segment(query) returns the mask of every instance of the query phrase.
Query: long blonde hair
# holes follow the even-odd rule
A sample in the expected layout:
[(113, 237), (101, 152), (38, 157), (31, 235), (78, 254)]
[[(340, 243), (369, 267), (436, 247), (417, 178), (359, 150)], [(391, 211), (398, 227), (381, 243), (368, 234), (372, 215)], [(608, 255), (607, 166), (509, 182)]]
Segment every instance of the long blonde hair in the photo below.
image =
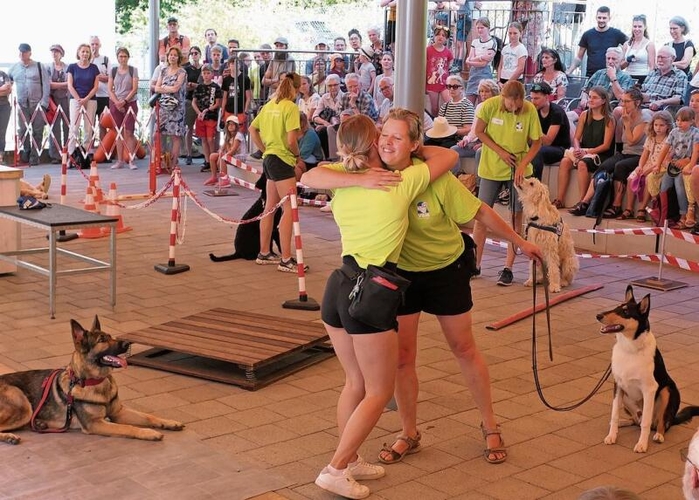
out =
[(285, 99), (295, 102), (296, 100), (297, 94), (301, 84), (301, 78), (298, 74), (291, 72), (285, 74), (280, 83), (276, 92), (276, 104)]
[(337, 133), (337, 150), (346, 169), (351, 172), (362, 170), (368, 168), (368, 164), (370, 152), (376, 141), (378, 133), (374, 122), (367, 116), (362, 114), (358, 114), (348, 118), (341, 123)]

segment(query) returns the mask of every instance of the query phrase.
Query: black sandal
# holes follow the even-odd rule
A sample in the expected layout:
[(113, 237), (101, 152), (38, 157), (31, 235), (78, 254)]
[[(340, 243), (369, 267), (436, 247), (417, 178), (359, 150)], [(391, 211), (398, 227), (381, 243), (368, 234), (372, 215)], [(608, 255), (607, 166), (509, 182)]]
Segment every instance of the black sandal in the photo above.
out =
[(609, 206), (603, 213), (602, 218), (607, 219), (615, 219), (621, 215), (622, 211), (620, 206)]
[(625, 209), (617, 218), (617, 219), (622, 220), (630, 219), (633, 217), (633, 213), (632, 210), (628, 209)]
[(574, 216), (584, 216), (586, 213), (589, 207), (589, 203), (584, 202), (580, 201), (574, 207), (569, 210), (570, 211), (568, 212)]

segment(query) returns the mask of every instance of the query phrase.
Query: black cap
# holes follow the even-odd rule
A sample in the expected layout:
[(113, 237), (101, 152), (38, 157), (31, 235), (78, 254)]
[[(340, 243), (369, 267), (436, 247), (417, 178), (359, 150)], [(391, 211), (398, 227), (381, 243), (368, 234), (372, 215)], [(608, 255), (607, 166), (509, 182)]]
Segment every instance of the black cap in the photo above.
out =
[(551, 95), (552, 93), (552, 89), (550, 85), (548, 83), (544, 82), (539, 82), (533, 84), (530, 89), (530, 92), (534, 92), (541, 93), (547, 95)]
[(31, 52), (32, 50), (30, 45), (26, 43), (21, 43), (18, 48), (19, 51), (22, 52)]
[(168, 18), (167, 23), (167, 24), (174, 23), (178, 23), (178, 19), (176, 17), (172, 16)]

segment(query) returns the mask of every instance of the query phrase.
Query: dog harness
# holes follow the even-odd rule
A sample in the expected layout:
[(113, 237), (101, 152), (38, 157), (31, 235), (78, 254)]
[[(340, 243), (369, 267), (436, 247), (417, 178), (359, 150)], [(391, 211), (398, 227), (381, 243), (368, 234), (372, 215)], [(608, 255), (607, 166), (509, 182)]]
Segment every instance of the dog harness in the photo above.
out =
[[(71, 392), (76, 385), (82, 387), (99, 385), (106, 378), (98, 378), (78, 379), (70, 368), (66, 370), (58, 368), (54, 370), (46, 377), (42, 383), (42, 395), (30, 419), (30, 426), (33, 431), (40, 433), (59, 433), (66, 432), (70, 427), (72, 419), (74, 398)], [(36, 424), (36, 420), (39, 414), (45, 405), (57, 376), (63, 371), (67, 371), (69, 378), (69, 389), (65, 396), (66, 402), (66, 419), (63, 427), (54, 429), (46, 428), (39, 428)], [(60, 383), (56, 386), (60, 389)]]
[(563, 222), (562, 218), (554, 225), (544, 225), (537, 222), (539, 216), (535, 216), (530, 218), (525, 229), (525, 239), (527, 239), (528, 233), (529, 228), (532, 227), (537, 229), (546, 231), (551, 232), (557, 235), (559, 240), (563, 232)]

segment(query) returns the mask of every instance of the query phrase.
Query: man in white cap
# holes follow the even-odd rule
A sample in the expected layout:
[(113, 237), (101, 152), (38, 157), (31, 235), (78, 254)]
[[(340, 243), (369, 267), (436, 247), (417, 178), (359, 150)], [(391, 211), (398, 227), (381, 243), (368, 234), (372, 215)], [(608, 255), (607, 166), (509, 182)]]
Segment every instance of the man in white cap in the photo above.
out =
[[(47, 110), (50, 93), (50, 77), (45, 66), (31, 59), (32, 50), (29, 44), (21, 43), (18, 48), (20, 57), (20, 61), (12, 66), (8, 72), (10, 79), (14, 82), (17, 102), (23, 116), (18, 118), (19, 134), (18, 142), (23, 146), (19, 161), (38, 166), (42, 143), (45, 121), (41, 113), (34, 114), (38, 105)], [(32, 127), (32, 141), (27, 131), (30, 122)]]
[(277, 50), (274, 54), (274, 58), (269, 64), (261, 83), (268, 88), (268, 96), (275, 92), (279, 84), (281, 78), (285, 73), (295, 72), (295, 61), (287, 52), (289, 45), (287, 38), (281, 36), (276, 38), (274, 45)]

